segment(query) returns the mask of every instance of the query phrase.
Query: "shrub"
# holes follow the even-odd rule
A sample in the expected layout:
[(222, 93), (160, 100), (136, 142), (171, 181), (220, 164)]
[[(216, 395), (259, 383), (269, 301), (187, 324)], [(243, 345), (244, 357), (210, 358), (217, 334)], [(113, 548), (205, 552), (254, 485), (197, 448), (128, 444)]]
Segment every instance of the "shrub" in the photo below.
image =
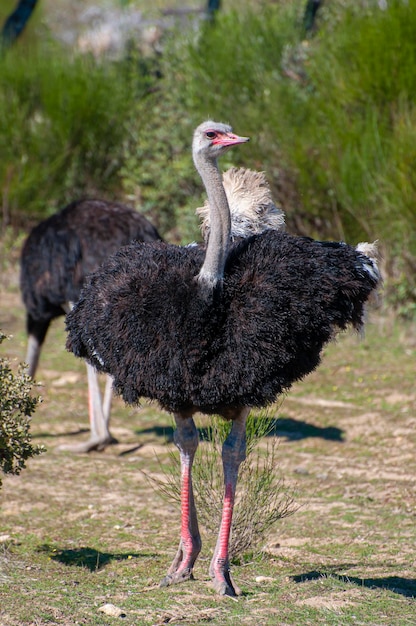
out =
[(32, 46), (29, 54), (20, 46), (9, 51), (0, 65), (0, 178), (3, 182), (3, 203), (15, 217), (31, 215), (37, 218), (44, 217), (61, 205), (81, 196), (92, 195), (107, 197), (116, 195), (120, 189), (119, 172), (123, 156), (123, 146), (126, 136), (125, 122), (134, 102), (146, 94), (150, 84), (156, 79), (146, 64), (138, 62), (137, 57), (131, 56), (120, 61), (99, 62), (91, 56), (72, 56), (55, 42), (43, 42)]
[(54, 44), (44, 42), (24, 57), (12, 51), (0, 68), (0, 144), (4, 207), (16, 210), (40, 213), (80, 195), (91, 194), (126, 196), (146, 214), (170, 240), (183, 243), (200, 237), (193, 210), (200, 205), (203, 188), (192, 166), (190, 146), (193, 127), (208, 117), (232, 123), (237, 132), (252, 136), (252, 142), (241, 150), (228, 152), (220, 166), (240, 165), (265, 170), (277, 201), (285, 211), (289, 231), (319, 238), (345, 239), (351, 243), (366, 239), (380, 239), (388, 267), (400, 282), (402, 293), (413, 305), (415, 289), (416, 240), (412, 235), (416, 227), (416, 190), (415, 163), (416, 93), (414, 32), (416, 28), (416, 0), (390, 0), (385, 11), (376, 3), (335, 0), (319, 9), (319, 29), (313, 38), (304, 42), (299, 2), (253, 3), (220, 12), (216, 20), (182, 26), (165, 37), (162, 57), (139, 61), (134, 53), (119, 62), (96, 61), (88, 57), (71, 57)]
[(192, 121), (184, 119), (177, 101), (171, 97), (165, 83), (164, 87), (142, 100), (137, 101), (126, 124), (128, 131), (128, 137), (124, 145), (124, 164), (121, 170), (123, 192), (126, 198), (140, 209), (157, 227), (161, 233), (172, 241), (187, 243), (198, 238), (198, 226), (194, 213), (195, 209), (201, 202), (201, 185), (192, 162), (190, 145), (193, 129)]
[[(210, 118), (232, 123), (238, 132), (249, 134), (253, 131), (255, 146), (268, 121), (261, 116), (264, 86), (267, 75), (272, 80), (278, 76), (279, 60), (289, 25), (295, 29), (288, 16), (282, 25), (281, 13), (265, 8), (261, 14), (243, 8), (236, 12), (222, 12), (216, 23), (197, 24), (197, 36), (194, 28), (174, 32), (166, 39), (163, 57), (160, 62), (162, 78), (153, 94), (137, 102), (128, 121), (129, 138), (126, 144), (122, 174), (124, 193), (148, 215), (168, 238), (185, 243), (200, 237), (194, 210), (203, 202), (203, 187), (193, 165), (191, 155), (191, 141), (194, 128), (204, 120)], [(242, 163), (256, 167), (253, 163), (254, 150), (230, 151), (221, 159), (221, 168), (225, 169)], [(274, 140), (268, 151), (276, 147)]]
[[(319, 238), (343, 239), (352, 242), (379, 239), (386, 261), (386, 267), (406, 277), (405, 295), (413, 302), (415, 290), (416, 239), (412, 236), (416, 228), (416, 179), (415, 174), (416, 82), (414, 70), (416, 55), (413, 34), (416, 28), (416, 0), (388, 2), (387, 10), (381, 10), (377, 3), (362, 4), (339, 2), (322, 9), (319, 33), (310, 41), (302, 41), (298, 18), (293, 3), (274, 5), (259, 13), (244, 9), (224, 15), (180, 48), (174, 64), (176, 101), (182, 101), (184, 110), (199, 120), (207, 115), (232, 122), (237, 131), (254, 137), (244, 151), (234, 151), (233, 158), (250, 167), (265, 170), (277, 199), (285, 211), (289, 230)], [(394, 281), (386, 281), (387, 291), (395, 291)]]
[[(30, 417), (41, 399), (30, 395), (33, 384), (31, 378), (25, 374), (24, 366), (20, 365), (17, 374), (12, 373), (8, 359), (1, 357), (0, 362), (0, 468), (3, 473), (19, 474), (25, 466), (27, 459), (39, 454), (43, 451), (42, 447), (32, 445), (29, 429), (30, 425)], [(6, 337), (0, 330), (0, 344)], [(2, 483), (0, 474), (0, 488)]]

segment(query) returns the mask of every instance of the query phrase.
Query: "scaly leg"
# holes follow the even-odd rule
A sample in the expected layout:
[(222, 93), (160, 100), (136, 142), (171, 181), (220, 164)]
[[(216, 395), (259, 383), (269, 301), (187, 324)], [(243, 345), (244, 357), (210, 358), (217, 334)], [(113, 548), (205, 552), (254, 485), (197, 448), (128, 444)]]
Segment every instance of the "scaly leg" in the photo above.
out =
[(181, 470), (181, 536), (178, 550), (170, 568), (159, 586), (164, 587), (193, 578), (192, 572), (195, 561), (201, 549), (201, 543), (193, 492), (191, 471), (194, 458), (198, 445), (198, 433), (193, 418), (177, 413), (175, 417), (177, 427), (174, 437), (175, 443), (180, 452)]
[(241, 591), (233, 581), (230, 573), (229, 560), (229, 543), (239, 466), (245, 458), (246, 446), (246, 421), (250, 408), (243, 408), (233, 420), (231, 430), (223, 445), (222, 454), (224, 474), (224, 482), (225, 490), (221, 523), (217, 543), (210, 566), (210, 574), (215, 589), (219, 594), (232, 596), (241, 595)]

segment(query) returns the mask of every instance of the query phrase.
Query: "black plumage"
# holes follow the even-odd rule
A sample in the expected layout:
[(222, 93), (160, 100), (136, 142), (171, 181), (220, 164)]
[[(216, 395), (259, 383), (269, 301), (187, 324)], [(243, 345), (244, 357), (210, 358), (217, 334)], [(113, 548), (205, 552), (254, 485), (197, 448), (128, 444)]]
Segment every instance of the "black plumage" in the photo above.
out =
[(147, 242), (161, 239), (156, 229), (146, 218), (133, 209), (117, 203), (100, 200), (80, 200), (70, 204), (55, 214), (44, 220), (32, 229), (22, 248), (20, 285), (23, 299), (27, 312), (27, 327), (29, 334), (35, 333), (43, 340), (51, 320), (66, 313), (62, 306), (69, 302), (76, 302), (86, 276), (98, 268), (104, 260), (122, 246), (135, 240)]
[[(32, 229), (23, 247), (21, 255), (21, 291), (27, 314), (26, 318), (28, 341), (26, 360), (30, 377), (35, 375), (42, 346), (50, 324), (53, 319), (65, 314), (78, 299), (86, 277), (100, 266), (102, 262), (124, 245), (134, 241), (156, 241), (162, 239), (157, 231), (146, 218), (133, 209), (117, 203), (91, 199), (73, 202)], [(87, 365), (88, 373), (90, 422), (91, 428), (90, 439), (82, 444), (66, 447), (75, 451), (86, 451), (103, 448), (114, 440), (109, 431), (109, 417), (111, 402), (111, 380), (107, 385), (103, 403), (95, 371)]]
[(377, 282), (372, 262), (354, 248), (345, 244), (328, 244), (272, 231), (233, 244), (227, 260), (222, 289), (210, 304), (201, 295), (196, 278), (204, 259), (204, 249), (198, 246), (183, 248), (167, 244), (149, 245), (129, 245), (113, 256), (90, 278), (74, 312), (67, 316), (68, 348), (78, 356), (87, 358), (98, 370), (112, 374), (116, 389), (128, 403), (139, 403), (140, 396), (155, 399), (168, 411), (199, 410), (208, 413), (221, 413), (225, 407), (264, 406), (318, 365), (321, 351), (336, 330), (351, 324), (357, 327), (363, 322), (363, 306)]

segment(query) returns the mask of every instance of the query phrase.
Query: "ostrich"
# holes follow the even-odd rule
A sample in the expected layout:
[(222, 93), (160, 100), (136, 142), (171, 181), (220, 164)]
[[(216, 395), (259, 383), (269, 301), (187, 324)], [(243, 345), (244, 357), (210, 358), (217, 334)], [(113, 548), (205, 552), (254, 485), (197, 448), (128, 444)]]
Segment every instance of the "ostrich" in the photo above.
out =
[[(133, 241), (155, 241), (161, 239), (157, 231), (144, 216), (132, 209), (120, 204), (98, 200), (83, 200), (73, 202), (32, 229), (23, 247), (21, 255), (21, 291), (27, 313), (26, 320), (28, 339), (26, 359), (29, 375), (33, 378), (37, 369), (40, 353), (50, 322), (55, 318), (68, 312), (78, 298), (87, 274), (97, 269), (104, 260), (122, 246)], [(90, 437), (88, 441), (75, 446), (65, 446), (70, 450), (80, 452), (103, 448), (114, 440), (109, 432), (109, 419), (112, 391), (112, 380), (107, 378), (103, 404), (95, 369), (87, 363), (89, 393)]]
[[(245, 425), (250, 409), (273, 403), (277, 396), (318, 366), (322, 349), (338, 329), (362, 325), (365, 302), (378, 283), (379, 275), (376, 262), (360, 250), (342, 243), (323, 243), (272, 229), (231, 242), (230, 237), (230, 211), (217, 160), (229, 147), (247, 142), (249, 138), (237, 136), (228, 125), (207, 121), (194, 130), (193, 160), (207, 191), (210, 209), (210, 230), (207, 246), (180, 247), (164, 243), (132, 244), (119, 251), (90, 276), (75, 307), (67, 316), (67, 348), (113, 378), (115, 388), (127, 403), (136, 404), (141, 397), (157, 400), (163, 409), (173, 413), (176, 424), (175, 441), (180, 453), (181, 469), (181, 527), (179, 548), (161, 586), (166, 586), (192, 578), (194, 565), (201, 548), (201, 543), (191, 477), (193, 459), (198, 445), (198, 434), (193, 418), (194, 413), (217, 414), (233, 423), (223, 446), (224, 500), (218, 538), (209, 570), (215, 590), (222, 595), (237, 595), (241, 592), (230, 574), (228, 547), (239, 465), (245, 459)], [(372, 255), (372, 247), (364, 249)]]

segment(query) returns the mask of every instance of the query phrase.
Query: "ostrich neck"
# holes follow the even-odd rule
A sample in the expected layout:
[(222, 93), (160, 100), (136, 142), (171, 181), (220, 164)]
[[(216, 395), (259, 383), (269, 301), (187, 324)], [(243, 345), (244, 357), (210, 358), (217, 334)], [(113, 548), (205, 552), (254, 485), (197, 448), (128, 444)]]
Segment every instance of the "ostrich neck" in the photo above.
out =
[(215, 160), (208, 160), (204, 159), (201, 163), (195, 158), (195, 164), (205, 186), (208, 198), (210, 209), (210, 232), (206, 252), (205, 259), (198, 276), (198, 281), (209, 287), (211, 291), (223, 278), (230, 237), (231, 227), (230, 211), (222, 180), (222, 177)]

